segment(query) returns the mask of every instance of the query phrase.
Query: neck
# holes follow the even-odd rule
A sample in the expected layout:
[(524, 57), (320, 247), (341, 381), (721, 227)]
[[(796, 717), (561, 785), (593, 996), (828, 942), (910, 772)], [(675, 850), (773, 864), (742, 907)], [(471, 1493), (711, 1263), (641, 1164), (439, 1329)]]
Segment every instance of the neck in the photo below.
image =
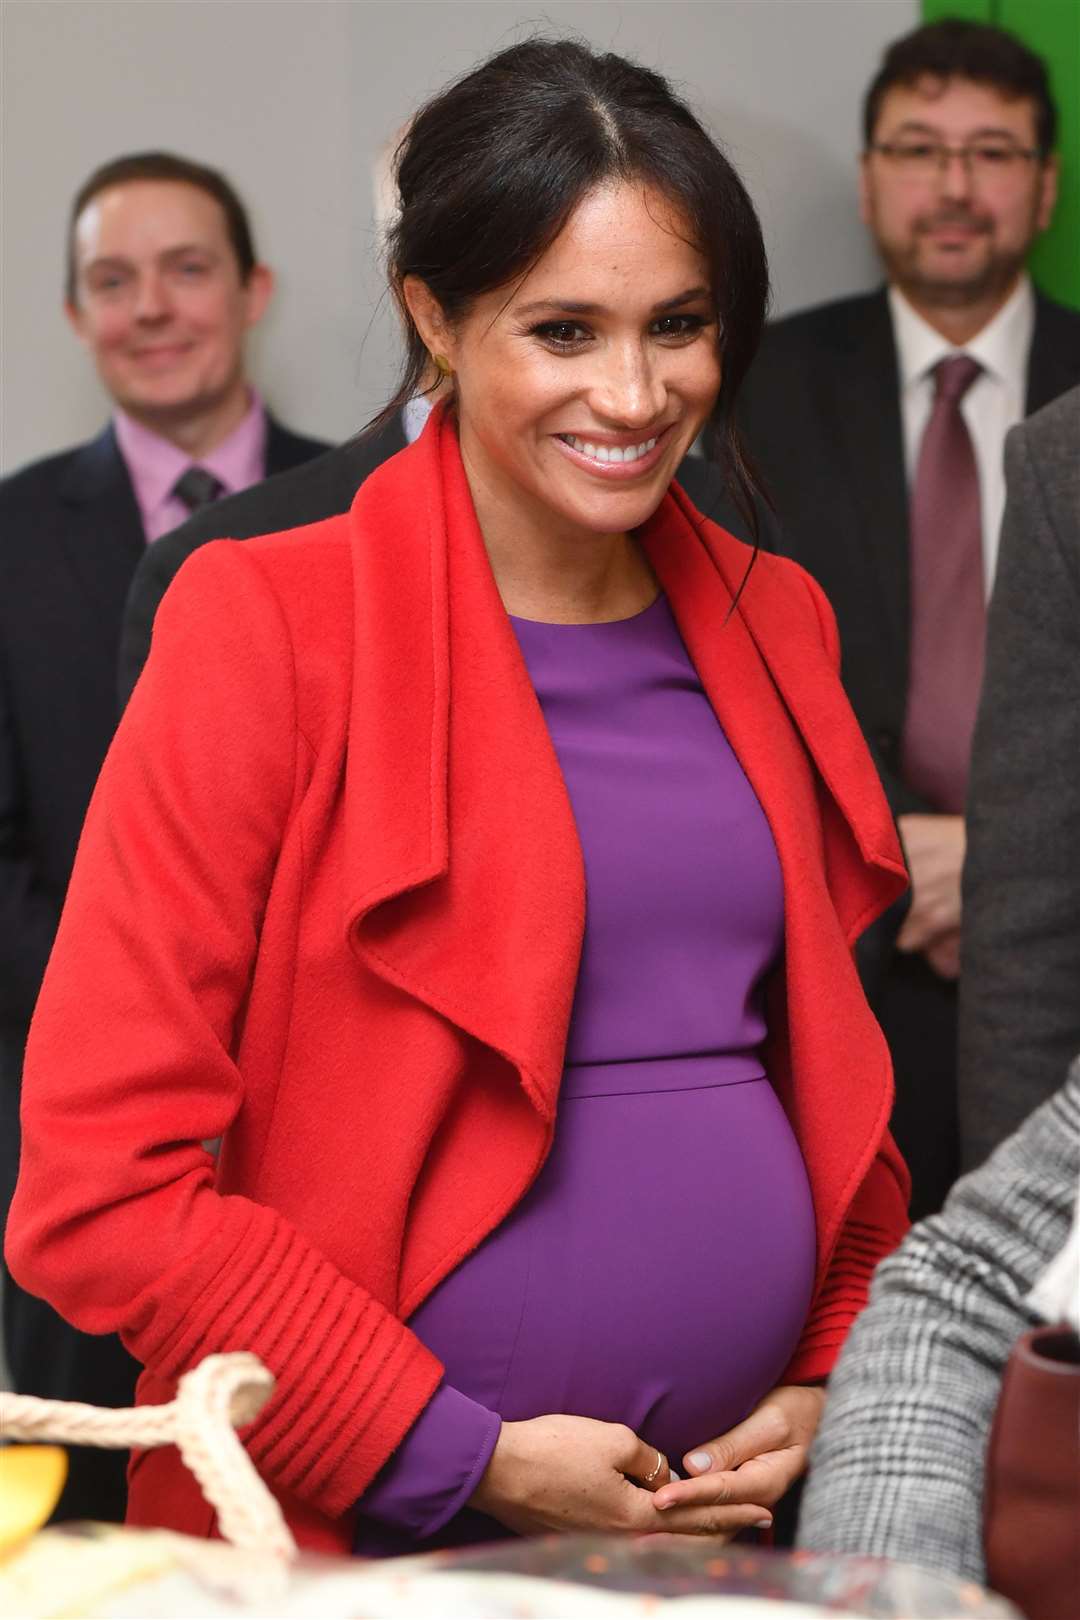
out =
[(499, 593), (508, 614), (551, 623), (598, 623), (631, 617), (655, 600), (659, 588), (646, 559), (631, 534), (600, 534), (568, 524), (561, 528), (550, 511), (524, 512), (519, 499), (511, 503), (470, 470), (467, 456), (463, 455), (476, 513)]
[(943, 302), (925, 289), (900, 286), (900, 290), (911, 307), (937, 332), (954, 346), (961, 347), (977, 336), (993, 319), (1009, 300), (1019, 283), (1019, 273), (1006, 286), (960, 304)]
[(251, 397), (247, 383), (242, 378), (225, 396), (212, 402), (206, 402), (198, 409), (187, 408), (183, 413), (135, 409), (125, 406), (128, 414), (148, 429), (173, 444), (195, 461), (215, 450), (243, 421), (250, 407)]
[(642, 553), (629, 535), (589, 535), (587, 540), (577, 538), (565, 547), (547, 542), (542, 550), (521, 545), (517, 539), (502, 544), (498, 535), (491, 537), (481, 524), (496, 584), (508, 614), (549, 623), (578, 624), (599, 623), (630, 618), (653, 602), (659, 588)]

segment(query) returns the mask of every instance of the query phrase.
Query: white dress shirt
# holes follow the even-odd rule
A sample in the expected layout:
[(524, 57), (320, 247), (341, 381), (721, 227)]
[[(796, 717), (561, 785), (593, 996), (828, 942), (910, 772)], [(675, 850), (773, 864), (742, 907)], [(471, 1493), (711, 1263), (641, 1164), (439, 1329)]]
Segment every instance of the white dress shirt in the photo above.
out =
[(1035, 299), (1030, 279), (1022, 274), (1016, 288), (990, 322), (960, 349), (953, 345), (923, 319), (895, 286), (888, 291), (899, 365), (906, 470), (909, 488), (914, 476), (920, 443), (932, 408), (934, 389), (932, 370), (942, 358), (963, 353), (978, 361), (983, 369), (962, 398), (961, 410), (972, 439), (979, 481), (984, 572), (987, 597), (992, 587), (1005, 502), (1004, 443), (1007, 431), (1024, 417), (1028, 362), (1035, 321)]

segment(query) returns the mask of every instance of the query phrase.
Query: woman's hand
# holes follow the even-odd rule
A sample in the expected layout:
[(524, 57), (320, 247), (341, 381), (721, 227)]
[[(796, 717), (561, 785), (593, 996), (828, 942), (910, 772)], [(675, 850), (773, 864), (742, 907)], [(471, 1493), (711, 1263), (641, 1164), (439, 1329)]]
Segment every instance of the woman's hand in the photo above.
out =
[(651, 1500), (664, 1529), (672, 1533), (713, 1535), (728, 1539), (748, 1525), (765, 1527), (771, 1524), (771, 1508), (806, 1468), (808, 1453), (824, 1406), (825, 1390), (809, 1386), (781, 1386), (772, 1391), (744, 1421), (724, 1435), (687, 1454), (682, 1461), (690, 1478), (666, 1483)]
[(580, 1531), (648, 1533), (667, 1528), (653, 1507), (652, 1492), (671, 1480), (666, 1459), (625, 1426), (568, 1415), (549, 1415), (522, 1422), (504, 1422), (494, 1452), (469, 1505), (490, 1516), (519, 1534)]

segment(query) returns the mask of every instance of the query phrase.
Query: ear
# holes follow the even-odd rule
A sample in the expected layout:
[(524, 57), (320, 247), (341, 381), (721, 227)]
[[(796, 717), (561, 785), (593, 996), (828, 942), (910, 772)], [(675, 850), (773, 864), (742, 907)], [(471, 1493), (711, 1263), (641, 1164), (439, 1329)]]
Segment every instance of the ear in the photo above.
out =
[(1039, 232), (1044, 231), (1050, 226), (1058, 195), (1060, 164), (1057, 154), (1052, 154), (1043, 165), (1041, 180), (1041, 188), (1035, 226)]
[(85, 325), (85, 316), (78, 304), (70, 300), (65, 300), (63, 306), (64, 314), (75, 335), (79, 341), (85, 344), (87, 340)]
[(243, 290), (246, 302), (245, 324), (249, 327), (254, 326), (262, 317), (272, 297), (275, 287), (275, 279), (273, 271), (265, 264), (256, 264), (252, 269)]
[(405, 277), (400, 290), (403, 302), (425, 345), (431, 354), (443, 354), (453, 366), (454, 335), (438, 300), (427, 284), (419, 277), (411, 275)]
[(867, 151), (860, 155), (858, 179), (858, 203), (860, 220), (864, 225), (871, 226), (873, 214), (872, 205), (872, 182), (869, 171), (870, 155)]

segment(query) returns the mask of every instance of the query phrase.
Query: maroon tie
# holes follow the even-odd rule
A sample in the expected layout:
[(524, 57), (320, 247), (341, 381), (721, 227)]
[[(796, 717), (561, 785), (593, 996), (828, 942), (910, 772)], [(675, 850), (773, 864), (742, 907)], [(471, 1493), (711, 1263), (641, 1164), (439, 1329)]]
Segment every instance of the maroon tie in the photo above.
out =
[(973, 445), (959, 403), (981, 369), (980, 363), (964, 354), (944, 359), (934, 368), (935, 400), (919, 449), (911, 503), (911, 640), (908, 696), (903, 739), (903, 774), (906, 781), (939, 811), (957, 813), (963, 810), (975, 717), (982, 677), (986, 622), (979, 486)]
[(197, 464), (192, 464), (176, 482), (171, 492), (190, 512), (194, 512), (220, 498), (225, 492), (225, 486), (216, 476)]

